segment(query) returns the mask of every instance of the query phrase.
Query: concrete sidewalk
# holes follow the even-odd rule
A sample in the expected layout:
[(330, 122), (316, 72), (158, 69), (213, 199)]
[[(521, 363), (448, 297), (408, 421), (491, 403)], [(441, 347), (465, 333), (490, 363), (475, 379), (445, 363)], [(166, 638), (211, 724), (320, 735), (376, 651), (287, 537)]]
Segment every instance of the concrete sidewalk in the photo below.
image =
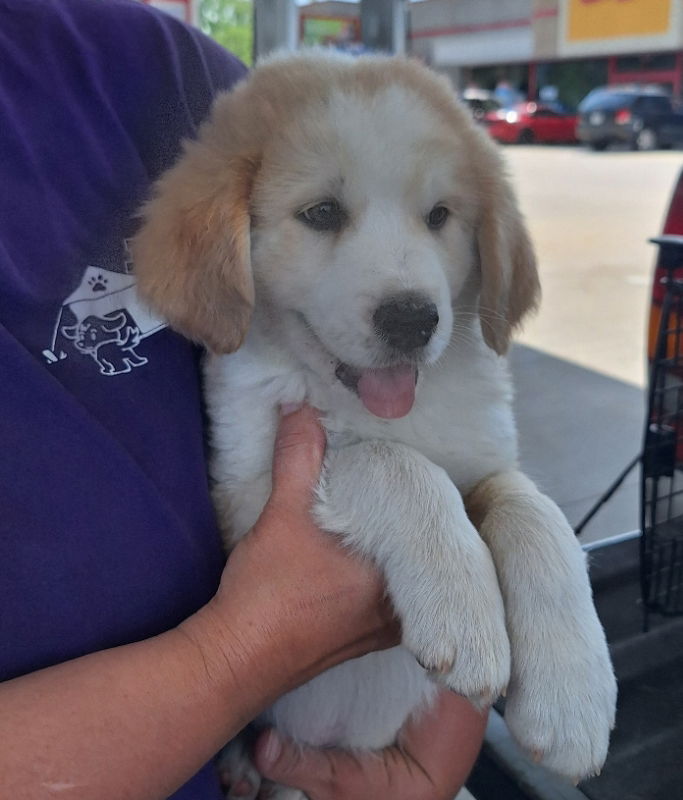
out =
[(517, 338), (522, 344), (641, 387), (645, 382), (645, 341), (655, 248), (647, 239), (659, 234), (674, 185), (683, 162), (681, 151), (594, 153), (584, 148), (524, 146), (504, 148), (537, 253), (543, 296), (539, 312), (526, 320)]
[[(541, 489), (555, 500), (566, 514), (571, 524), (575, 526), (596, 501), (641, 449), (645, 409), (645, 392), (640, 388), (522, 345), (514, 345), (510, 359), (516, 391), (516, 411), (519, 429), (522, 467), (537, 483)], [(620, 489), (587, 526), (580, 540), (588, 542), (639, 528), (639, 471), (637, 467), (629, 475)]]

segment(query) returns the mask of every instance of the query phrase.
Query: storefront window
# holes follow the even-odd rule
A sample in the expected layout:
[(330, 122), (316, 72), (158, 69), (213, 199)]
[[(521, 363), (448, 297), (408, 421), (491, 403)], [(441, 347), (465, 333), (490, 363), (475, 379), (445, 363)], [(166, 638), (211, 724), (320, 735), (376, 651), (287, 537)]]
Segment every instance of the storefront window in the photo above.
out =
[(593, 89), (606, 84), (608, 75), (608, 66), (607, 59), (588, 59), (540, 64), (537, 67), (537, 84), (539, 91), (548, 86), (556, 87), (558, 101), (564, 106), (571, 109), (576, 107), (581, 100)]
[(656, 54), (646, 54), (622, 56), (615, 59), (615, 68), (617, 72), (622, 73), (661, 72), (675, 69), (676, 65), (675, 53), (658, 53)]
[(528, 66), (524, 64), (510, 64), (508, 65), (501, 65), (477, 67), (464, 71), (463, 77), (465, 82), (465, 86), (473, 86), (493, 92), (497, 90), (508, 89), (516, 96), (510, 103), (502, 103), (506, 106), (518, 102), (526, 97), (528, 90)]

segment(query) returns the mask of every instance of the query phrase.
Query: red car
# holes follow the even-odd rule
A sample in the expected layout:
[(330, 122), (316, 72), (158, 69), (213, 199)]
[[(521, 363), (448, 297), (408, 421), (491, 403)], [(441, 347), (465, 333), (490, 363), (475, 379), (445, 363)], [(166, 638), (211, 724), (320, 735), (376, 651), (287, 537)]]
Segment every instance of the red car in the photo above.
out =
[[(661, 315), (661, 310), (665, 293), (665, 280), (668, 274), (667, 263), (671, 258), (680, 263), (672, 276), (677, 280), (683, 280), (683, 249), (681, 245), (683, 241), (683, 170), (678, 176), (666, 215), (662, 233), (663, 238), (671, 237), (672, 246), (679, 245), (668, 251), (664, 248), (660, 248), (655, 266), (651, 298), (648, 338), (648, 357), (650, 361), (654, 358)], [(677, 346), (679, 350), (683, 350), (683, 342), (679, 340)], [(683, 403), (683, 395), (679, 401)]]
[(502, 143), (531, 143), (536, 142), (559, 143), (576, 143), (576, 114), (567, 112), (556, 106), (533, 102), (526, 102), (509, 109), (501, 109), (484, 114), (483, 122), (492, 137)]

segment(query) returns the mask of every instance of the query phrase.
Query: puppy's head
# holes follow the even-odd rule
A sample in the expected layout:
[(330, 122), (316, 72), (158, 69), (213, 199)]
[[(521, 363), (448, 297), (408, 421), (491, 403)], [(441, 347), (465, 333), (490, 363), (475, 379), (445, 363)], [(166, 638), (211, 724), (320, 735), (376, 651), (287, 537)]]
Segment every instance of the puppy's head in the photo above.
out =
[(134, 258), (142, 295), (180, 331), (220, 353), (237, 349), (247, 330), (256, 294), (294, 350), (305, 354), (310, 366), (355, 392), (371, 412), (384, 417), (404, 416), (411, 408), (419, 367), (435, 362), (447, 346), (456, 327), (466, 325), (468, 303), (476, 302), (485, 340), (497, 353), (505, 353), (512, 330), (537, 299), (538, 281), (531, 246), (495, 146), (481, 133), (455, 99), (448, 83), (417, 63), (392, 57), (352, 58), (311, 53), (277, 58), (260, 65), (244, 83), (217, 101), (211, 118), (176, 166), (160, 180), (134, 245)]

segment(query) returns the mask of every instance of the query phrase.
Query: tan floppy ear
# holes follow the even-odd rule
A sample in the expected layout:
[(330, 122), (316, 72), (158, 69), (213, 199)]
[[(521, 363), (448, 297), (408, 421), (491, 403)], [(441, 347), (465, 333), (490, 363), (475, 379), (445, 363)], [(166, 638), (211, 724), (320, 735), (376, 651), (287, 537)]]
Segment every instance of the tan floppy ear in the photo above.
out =
[(252, 185), (257, 166), (256, 157), (214, 153), (208, 145), (200, 141), (189, 144), (179, 162), (158, 181), (153, 198), (142, 210), (143, 224), (132, 243), (132, 254), (140, 295), (179, 332), (217, 353), (232, 352), (240, 346), (246, 334), (254, 304), (254, 288), (250, 262), (249, 230), (250, 226), (249, 203)]
[(527, 313), (536, 307), (540, 297), (540, 288), (534, 252), (523, 220), (512, 191), (505, 180), (499, 180), (488, 193), (489, 197), (485, 199), (478, 227), (477, 238), (481, 275), (479, 313), (485, 342), (500, 355), (504, 355), (509, 346), (512, 331)]

